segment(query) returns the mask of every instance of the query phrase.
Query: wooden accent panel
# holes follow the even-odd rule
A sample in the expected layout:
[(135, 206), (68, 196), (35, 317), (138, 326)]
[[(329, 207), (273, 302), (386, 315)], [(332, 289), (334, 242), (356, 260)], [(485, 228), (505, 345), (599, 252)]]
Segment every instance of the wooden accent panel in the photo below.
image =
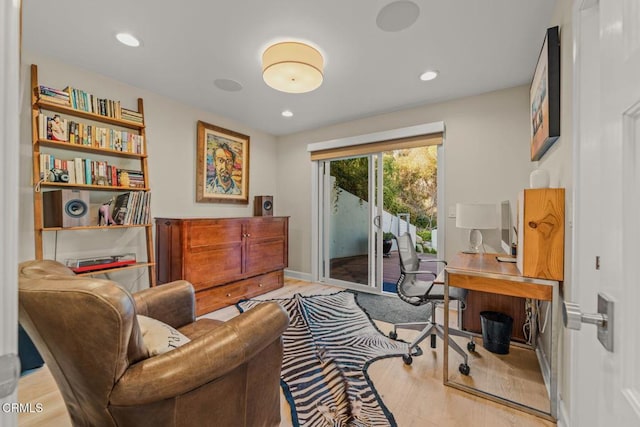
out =
[(278, 288), (282, 287), (284, 283), (284, 275), (282, 271), (276, 271), (229, 284), (223, 286), (219, 286), (204, 290), (196, 293), (196, 315), (200, 316), (226, 306), (232, 305), (243, 299), (247, 299)]
[(564, 189), (548, 189), (527, 189), (520, 193), (518, 203), (518, 267), (523, 276), (563, 281), (564, 274), (565, 194)]
[[(243, 298), (249, 298), (283, 285), (283, 269), (288, 265), (288, 217), (254, 217), (252, 218), (190, 219), (156, 219), (157, 268), (159, 284), (182, 279), (192, 283), (196, 291), (197, 311), (201, 314), (234, 303)], [(280, 279), (268, 279), (275, 277)]]
[(476, 291), (468, 291), (466, 299), (466, 308), (462, 312), (462, 328), (470, 332), (481, 333), (481, 323), (480, 312), (485, 311), (497, 311), (508, 315), (513, 318), (513, 324), (512, 339), (516, 339), (522, 341), (526, 341), (523, 331), (523, 326), (526, 321), (525, 302), (524, 298), (513, 297)]
[(201, 221), (189, 221), (184, 224), (187, 229), (187, 248), (191, 251), (196, 251), (199, 249), (203, 249), (207, 250), (212, 247), (216, 247), (222, 245), (239, 245), (242, 243), (243, 223), (240, 221), (218, 220), (205, 220)]
[(274, 267), (279, 268), (283, 268), (287, 265), (285, 246), (285, 241), (282, 239), (273, 239), (254, 242), (250, 240), (247, 245), (247, 254), (246, 273), (262, 273)]
[(241, 278), (243, 278), (241, 246), (231, 247), (219, 248), (203, 252), (185, 253), (185, 259), (184, 279), (193, 284), (196, 290), (203, 289)]

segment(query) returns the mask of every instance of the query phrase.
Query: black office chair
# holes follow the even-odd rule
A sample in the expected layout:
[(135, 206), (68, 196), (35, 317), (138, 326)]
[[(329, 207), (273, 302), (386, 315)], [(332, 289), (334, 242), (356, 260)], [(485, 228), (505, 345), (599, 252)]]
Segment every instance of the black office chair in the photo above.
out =
[[(426, 322), (418, 322), (394, 324), (394, 330), (388, 335), (393, 339), (397, 339), (397, 329), (407, 329), (421, 331), (419, 335), (411, 342), (408, 353), (402, 357), (405, 364), (410, 365), (413, 361), (412, 352), (427, 336), (431, 336), (431, 347), (436, 348), (436, 335), (444, 340), (444, 330), (442, 325), (435, 323), (435, 312), (436, 304), (444, 302), (444, 286), (432, 283), (437, 276), (437, 272), (420, 268), (420, 263), (438, 263), (446, 265), (446, 261), (435, 259), (423, 259), (419, 258), (410, 234), (406, 233), (395, 238), (398, 248), (400, 263), (401, 273), (397, 283), (397, 295), (404, 301), (415, 306), (426, 305), (431, 309), (431, 320)], [(468, 354), (454, 341), (450, 338), (448, 345), (465, 359), (459, 366), (459, 371), (464, 375), (469, 375)], [(473, 335), (453, 328), (449, 328), (449, 334), (469, 338), (467, 349), (471, 352), (475, 351), (475, 344)], [(449, 294), (450, 300), (458, 300), (463, 305), (466, 291), (459, 288), (449, 287)], [(433, 278), (427, 281), (418, 279), (418, 275), (429, 275)], [(417, 352), (413, 355), (421, 354)]]

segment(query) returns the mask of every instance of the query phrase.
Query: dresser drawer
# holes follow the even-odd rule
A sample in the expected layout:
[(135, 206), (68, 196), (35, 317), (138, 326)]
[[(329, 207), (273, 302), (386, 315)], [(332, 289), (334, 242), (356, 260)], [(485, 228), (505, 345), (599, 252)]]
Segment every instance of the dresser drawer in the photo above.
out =
[(282, 271), (276, 271), (236, 282), (226, 285), (219, 286), (196, 292), (196, 315), (199, 316), (224, 307), (234, 304), (243, 299), (247, 299), (265, 293), (283, 286), (284, 280)]

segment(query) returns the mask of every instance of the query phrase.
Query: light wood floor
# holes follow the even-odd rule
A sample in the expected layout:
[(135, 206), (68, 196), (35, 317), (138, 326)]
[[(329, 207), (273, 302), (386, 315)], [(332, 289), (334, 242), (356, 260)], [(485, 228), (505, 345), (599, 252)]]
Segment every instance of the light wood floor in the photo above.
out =
[[(554, 426), (555, 424), (534, 416), (443, 385), (442, 380), (442, 342), (439, 341), (436, 351), (423, 344), (424, 355), (415, 358), (412, 365), (406, 367), (400, 358), (381, 359), (369, 367), (369, 374), (385, 404), (394, 415), (399, 427), (465, 426), (484, 427), (516, 426), (520, 427), (539, 426)], [(44, 410), (40, 413), (19, 414), (18, 426), (66, 427), (71, 425), (63, 400), (51, 375), (46, 367), (22, 377), (19, 382), (18, 393), (20, 403), (42, 403)], [(319, 284), (287, 279), (285, 287), (261, 296), (260, 299), (287, 298), (296, 293), (311, 295), (331, 293), (340, 289)], [(227, 320), (239, 314), (235, 307), (228, 307), (204, 316), (221, 320)], [(282, 427), (291, 426), (290, 408), (282, 396), (281, 401)], [(415, 331), (399, 331), (399, 338), (410, 340)], [(388, 324), (376, 321), (377, 327), (387, 334), (392, 327)], [(450, 367), (456, 368), (458, 362), (449, 362)]]

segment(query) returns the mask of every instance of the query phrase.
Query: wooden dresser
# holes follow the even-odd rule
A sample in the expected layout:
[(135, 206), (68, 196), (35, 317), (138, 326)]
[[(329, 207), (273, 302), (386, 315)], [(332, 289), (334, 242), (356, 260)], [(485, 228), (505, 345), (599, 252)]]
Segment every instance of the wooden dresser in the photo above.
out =
[(196, 291), (196, 308), (198, 316), (235, 303), (242, 299), (250, 298), (281, 287), (284, 283), (284, 269), (288, 264), (288, 217), (247, 217), (245, 218), (190, 219), (178, 218), (156, 218), (157, 278), (158, 284), (183, 279), (192, 283)]

